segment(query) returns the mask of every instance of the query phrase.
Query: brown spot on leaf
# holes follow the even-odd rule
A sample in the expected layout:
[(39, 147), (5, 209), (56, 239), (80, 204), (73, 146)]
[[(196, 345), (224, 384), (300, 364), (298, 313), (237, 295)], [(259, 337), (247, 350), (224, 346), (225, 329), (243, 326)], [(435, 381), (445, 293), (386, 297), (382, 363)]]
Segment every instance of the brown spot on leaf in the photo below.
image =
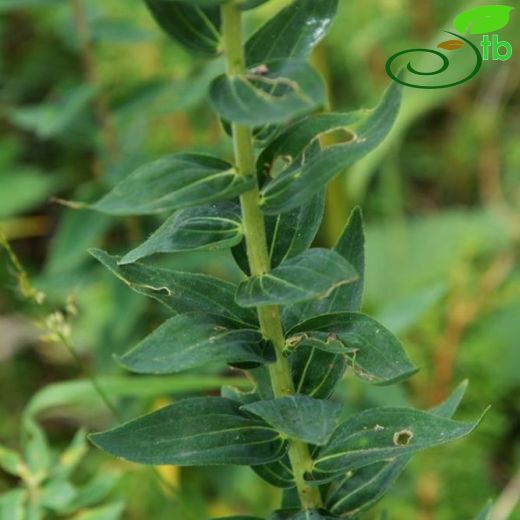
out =
[(464, 44), (463, 40), (453, 39), (452, 40), (448, 40), (440, 43), (436, 46), (439, 48), (450, 51), (457, 50), (461, 48)]

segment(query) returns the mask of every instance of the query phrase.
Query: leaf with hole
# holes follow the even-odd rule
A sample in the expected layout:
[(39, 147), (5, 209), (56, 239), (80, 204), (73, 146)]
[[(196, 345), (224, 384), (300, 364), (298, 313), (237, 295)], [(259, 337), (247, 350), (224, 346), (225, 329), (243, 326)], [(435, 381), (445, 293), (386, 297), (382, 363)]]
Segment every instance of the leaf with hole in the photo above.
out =
[(391, 384), (404, 379), (412, 375), (417, 371), (411, 363), (400, 343), (394, 335), (374, 319), (360, 313), (347, 313), (327, 314), (313, 318), (300, 324), (289, 332), (291, 337), (289, 341), (298, 349), (298, 342), (305, 342), (307, 338), (313, 338), (313, 332), (320, 332), (316, 337), (326, 344), (322, 349), (327, 350), (327, 342), (323, 340), (322, 332), (328, 334), (333, 342), (333, 347), (338, 348), (340, 343), (344, 345), (344, 353), (355, 374), (362, 379), (375, 384)]
[(256, 327), (257, 320), (254, 311), (240, 307), (234, 300), (236, 285), (204, 274), (185, 272), (153, 267), (138, 263), (126, 265), (117, 265), (122, 257), (112, 256), (105, 252), (97, 249), (92, 249), (89, 253), (118, 278), (134, 291), (152, 298), (160, 302), (175, 313), (183, 313), (200, 311), (230, 319), (239, 326), (243, 325)]
[(264, 186), (261, 193), (261, 203), (263, 211), (267, 214), (277, 214), (305, 204), (314, 194), (343, 170), (358, 161), (381, 143), (391, 130), (398, 113), (401, 97), (401, 86), (394, 81), (387, 90), (380, 104), (373, 110), (359, 111), (353, 114), (336, 115), (323, 119), (318, 116), (316, 121), (312, 116), (290, 127), (285, 133), (289, 134), (296, 131), (298, 135), (303, 134), (312, 140), (325, 132), (341, 128), (352, 133), (353, 138), (344, 143), (336, 144), (327, 147), (320, 153), (306, 157), (305, 148), (300, 152), (305, 139), (298, 138), (297, 147), (291, 138), (287, 137), (290, 146), (285, 143), (284, 147), (299, 153), (283, 172)]
[(315, 458), (313, 470), (309, 478), (316, 481), (329, 480), (339, 473), (358, 469), (368, 465), (405, 455), (409, 455), (424, 449), (444, 444), (461, 438), (472, 432), (480, 422), (466, 423), (437, 416), (432, 413), (405, 408), (377, 408), (367, 410), (350, 418), (337, 428), (328, 444), (319, 450)]
[(202, 154), (184, 153), (169, 155), (141, 167), (125, 178), (98, 202), (90, 206), (94, 210), (113, 215), (140, 215), (157, 213), (163, 211), (185, 208), (233, 198), (241, 193), (252, 188), (255, 180), (250, 176), (239, 175), (233, 165), (220, 159)]
[(315, 445), (322, 445), (326, 444), (336, 426), (341, 408), (341, 404), (328, 400), (316, 399), (303, 395), (294, 395), (267, 401), (260, 401), (242, 406), (241, 410), (251, 413), (261, 418), (275, 429), (287, 437), (297, 439)]
[(186, 399), (102, 433), (93, 434), (89, 437), (98, 447), (119, 458), (148, 465), (167, 465), (190, 466), (213, 465), (250, 465), (263, 464), (280, 458), (284, 453), (284, 443), (277, 432), (261, 421), (247, 417), (239, 411), (239, 403), (218, 397), (202, 397)]
[(252, 277), (240, 284), (237, 291), (236, 298), (237, 303), (244, 307), (254, 307), (260, 305), (285, 305), (315, 298), (324, 297), (337, 287), (354, 281), (359, 277), (352, 266), (338, 254), (330, 250), (315, 248), (287, 260), (267, 274)]
[(274, 361), (274, 353), (269, 345), (263, 341), (260, 332), (256, 330), (237, 329), (235, 324), (225, 319), (199, 313), (180, 314), (169, 319), (143, 340), (135, 347), (118, 360), (127, 369), (135, 373), (150, 374), (172, 374), (213, 363), (236, 363), (245, 362), (262, 363)]
[(143, 258), (159, 253), (170, 253), (188, 251), (208, 250), (213, 251), (234, 246), (244, 240), (239, 207), (228, 203), (217, 203), (212, 205), (181, 210), (170, 217), (142, 244), (124, 256), (120, 261), (120, 265), (133, 263)]
[(318, 73), (309, 65), (303, 61), (291, 60), (277, 60), (266, 63), (262, 73), (254, 72), (243, 75), (221, 75), (213, 81), (210, 87), (210, 100), (215, 110), (226, 120), (253, 127), (282, 122), (311, 112), (323, 104), (325, 97), (325, 93), (322, 80)]
[[(380, 462), (366, 466), (354, 471), (350, 471), (340, 479), (333, 482), (328, 489), (325, 501), (326, 508), (333, 513), (342, 516), (352, 517), (370, 508), (387, 493), (391, 486), (402, 472), (412, 457), (408, 454), (387, 462)], [(445, 401), (430, 411), (438, 416), (450, 418), (455, 412), (462, 399), (467, 387), (467, 382), (463, 382)]]

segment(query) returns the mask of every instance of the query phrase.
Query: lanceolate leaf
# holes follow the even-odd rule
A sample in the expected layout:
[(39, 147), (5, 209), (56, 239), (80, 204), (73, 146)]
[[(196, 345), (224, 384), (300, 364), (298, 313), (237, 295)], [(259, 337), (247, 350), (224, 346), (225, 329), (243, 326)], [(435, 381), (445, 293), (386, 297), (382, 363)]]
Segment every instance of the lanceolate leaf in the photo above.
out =
[[(307, 158), (304, 162), (300, 158), (273, 180), (266, 184), (262, 191), (261, 203), (265, 213), (272, 214), (287, 211), (302, 205), (329, 181), (347, 167), (359, 160), (380, 144), (391, 130), (399, 109), (401, 96), (401, 88), (395, 81), (387, 90), (380, 104), (374, 110), (342, 115), (330, 118), (328, 131), (342, 129), (352, 134), (352, 139), (345, 143), (332, 145), (326, 148), (320, 153)], [(327, 131), (324, 123), (318, 118), (319, 124), (311, 117), (288, 129), (287, 133), (295, 131), (310, 135), (317, 126), (314, 137)]]
[[(386, 329), (372, 318), (360, 313), (334, 313), (316, 317), (302, 323), (290, 332), (292, 336), (291, 343), (297, 345), (299, 340), (305, 343), (306, 338), (313, 338), (313, 331), (328, 333), (336, 346), (340, 342), (346, 347), (344, 352), (349, 364), (357, 376), (370, 382), (378, 384), (390, 384), (412, 375), (416, 370), (410, 362), (404, 350), (398, 340)], [(321, 333), (317, 338), (323, 340)]]
[(220, 17), (220, 9), (214, 6), (220, 2), (216, 0), (199, 0), (187, 2), (168, 0), (144, 0), (158, 24), (172, 37), (187, 50), (193, 53), (207, 57), (216, 57), (221, 53)]
[(479, 422), (467, 423), (439, 417), (431, 413), (405, 408), (376, 408), (368, 410), (350, 418), (337, 428), (327, 446), (320, 449), (316, 456), (312, 478), (316, 480), (327, 479), (340, 472), (358, 469), (368, 465), (404, 455), (409, 455), (427, 448), (444, 444), (465, 436), (475, 429)]
[(253, 277), (239, 285), (237, 292), (236, 299), (239, 305), (246, 307), (271, 304), (284, 305), (316, 298), (324, 297), (337, 287), (357, 279), (357, 274), (350, 264), (335, 252), (323, 249), (311, 249), (284, 262), (267, 274)]
[(262, 340), (261, 334), (257, 330), (237, 329), (235, 324), (225, 319), (199, 313), (191, 313), (176, 316), (168, 320), (130, 351), (120, 358), (121, 364), (130, 371), (146, 374), (171, 374), (212, 363), (227, 363), (250, 362), (263, 363), (267, 361), (274, 361), (274, 352)]
[(216, 397), (203, 397), (184, 400), (105, 432), (91, 435), (91, 440), (99, 447), (117, 457), (142, 464), (191, 466), (208, 465), (253, 465), (266, 463), (280, 458), (284, 453), (284, 444), (277, 432), (260, 421), (244, 416), (239, 410), (239, 404), (233, 401)]
[(91, 207), (96, 210), (113, 215), (129, 215), (148, 214), (200, 205), (216, 201), (230, 199), (252, 187), (254, 183), (253, 177), (239, 175), (233, 166), (225, 161), (210, 156), (199, 154), (184, 153), (170, 155), (145, 165), (132, 173), (122, 181), (108, 194)]
[(118, 265), (120, 257), (110, 255), (100, 250), (94, 249), (89, 252), (116, 276), (133, 290), (157, 300), (176, 313), (182, 313), (200, 311), (229, 318), (239, 326), (247, 325), (255, 327), (257, 322), (254, 311), (240, 307), (234, 301), (236, 286), (228, 282), (206, 275), (152, 267), (138, 263), (127, 265)]
[(336, 385), (343, 375), (347, 367), (346, 355), (330, 353), (303, 345), (296, 349), (289, 359), (291, 370), (296, 392), (318, 398), (324, 399), (329, 397), (332, 393)]
[(292, 118), (306, 114), (317, 108), (324, 102), (325, 94), (322, 80), (316, 71), (304, 61), (288, 60), (276, 60), (264, 64), (262, 71), (248, 74), (231, 76), (227, 75), (220, 76), (214, 80), (210, 87), (210, 99), (214, 108), (225, 120), (255, 127), (276, 123), (284, 122)]
[(260, 417), (278, 431), (290, 438), (294, 438), (311, 444), (320, 445), (326, 444), (337, 424), (338, 416), (341, 410), (341, 405), (332, 401), (316, 399), (303, 395), (295, 395), (267, 401), (260, 401), (242, 406), (241, 410), (249, 412)]
[(500, 30), (509, 23), (510, 13), (514, 8), (506, 5), (489, 5), (476, 7), (466, 10), (459, 14), (454, 20), (453, 25), (461, 34), (481, 34), (493, 32)]
[(327, 297), (323, 299), (294, 305), (283, 310), (283, 321), (286, 328), (290, 329), (305, 320), (313, 317), (334, 312), (359, 311), (361, 307), (364, 286), (365, 266), (365, 240), (362, 214), (360, 208), (356, 208), (352, 213), (348, 222), (334, 249), (354, 267), (359, 276), (358, 280), (352, 283), (338, 287)]
[[(356, 515), (372, 506), (383, 497), (411, 459), (412, 455), (405, 455), (388, 462), (380, 462), (349, 472), (340, 480), (333, 482), (329, 488), (325, 502), (327, 509), (336, 514), (349, 517)], [(442, 404), (432, 410), (436, 415), (449, 418), (454, 414), (467, 388), (467, 382), (463, 382)]]
[(271, 19), (255, 33), (246, 44), (246, 59), (249, 66), (259, 65), (274, 59), (297, 58), (301, 59), (307, 57), (315, 45), (324, 37), (332, 22), (337, 8), (337, 0), (296, 0)]
[(120, 264), (128, 264), (157, 253), (170, 253), (183, 251), (206, 250), (215, 250), (232, 247), (243, 240), (243, 232), (241, 222), (239, 207), (228, 203), (217, 203), (212, 205), (181, 210), (170, 217), (141, 245), (127, 254), (121, 259)]

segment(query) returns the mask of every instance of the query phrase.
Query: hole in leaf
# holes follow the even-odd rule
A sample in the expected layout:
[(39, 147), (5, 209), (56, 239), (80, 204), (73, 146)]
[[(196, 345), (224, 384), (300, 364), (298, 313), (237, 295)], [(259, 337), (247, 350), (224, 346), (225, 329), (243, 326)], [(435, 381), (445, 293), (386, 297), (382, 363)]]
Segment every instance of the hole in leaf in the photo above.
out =
[(273, 179), (279, 176), (281, 172), (291, 165), (292, 161), (292, 156), (278, 156), (275, 160), (270, 169), (269, 174)]
[(337, 128), (320, 134), (320, 143), (323, 149), (331, 146), (341, 144), (345, 144), (350, 142), (356, 139), (356, 134), (344, 128)]
[(395, 433), (393, 437), (393, 441), (396, 446), (405, 446), (409, 444), (413, 437), (413, 432), (410, 430), (406, 429)]

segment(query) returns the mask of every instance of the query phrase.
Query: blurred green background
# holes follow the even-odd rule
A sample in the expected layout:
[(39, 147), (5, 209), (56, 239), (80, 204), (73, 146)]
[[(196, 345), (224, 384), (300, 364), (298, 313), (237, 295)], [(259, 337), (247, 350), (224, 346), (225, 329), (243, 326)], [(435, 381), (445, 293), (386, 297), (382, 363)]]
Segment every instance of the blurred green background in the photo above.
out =
[[(218, 367), (207, 372), (134, 383), (116, 364), (112, 355), (125, 351), (164, 318), (160, 308), (129, 291), (87, 255), (87, 248), (99, 245), (112, 253), (128, 251), (158, 226), (156, 218), (118, 219), (67, 208), (53, 198), (90, 202), (143, 162), (168, 153), (188, 149), (230, 156), (231, 146), (205, 99), (207, 85), (224, 64), (194, 59), (159, 31), (140, 0), (0, 0), (0, 228), (27, 270), (33, 285), (47, 297), (43, 306), (31, 301), (31, 295), (7, 253), (0, 255), (0, 445), (20, 452), (40, 473), (43, 518), (72, 518), (85, 520), (162, 519), (198, 520), (234, 513), (265, 514), (278, 506), (279, 494), (246, 468), (200, 469), (160, 468), (160, 478), (149, 469), (116, 461), (77, 440), (76, 449), (64, 451), (79, 428), (94, 430), (109, 426), (114, 421), (86, 378), (96, 373), (126, 418), (194, 392), (214, 392), (222, 382), (244, 383), (240, 374)], [(478, 77), (461, 87), (433, 91), (407, 89), (398, 123), (383, 146), (334, 181), (329, 188), (326, 215), (317, 242), (330, 247), (356, 204), (364, 208), (368, 237), (368, 269), (364, 308), (399, 336), (421, 372), (405, 384), (389, 388), (369, 387), (347, 376), (337, 393), (353, 411), (367, 406), (410, 404), (425, 409), (437, 403), (464, 378), (471, 380), (459, 417), (473, 420), (489, 403), (493, 406), (479, 429), (468, 439), (419, 455), (374, 513), (386, 509), (398, 520), (464, 520), (473, 518), (488, 498), (499, 499), (492, 520), (520, 520), (520, 509), (513, 506), (520, 493), (520, 273), (517, 260), (520, 231), (520, 78), (516, 48), (520, 50), (519, 12), (513, 12), (511, 25), (499, 33), (515, 50), (510, 62), (486, 62)], [(459, 11), (475, 4), (434, 0), (340, 0), (339, 16), (329, 37), (319, 46), (312, 59), (330, 84), (330, 106), (341, 112), (374, 105), (389, 81), (384, 68), (386, 58), (402, 49), (441, 42), (441, 31)], [(155, 258), (155, 263), (232, 278), (239, 276), (227, 252), (208, 255), (188, 254)], [(8, 503), (16, 503), (19, 478), (0, 471), (0, 519), (13, 520)], [(273, 0), (246, 15), (250, 31), (287, 2)], [(73, 459), (74, 473), (66, 478), (54, 468)]]

